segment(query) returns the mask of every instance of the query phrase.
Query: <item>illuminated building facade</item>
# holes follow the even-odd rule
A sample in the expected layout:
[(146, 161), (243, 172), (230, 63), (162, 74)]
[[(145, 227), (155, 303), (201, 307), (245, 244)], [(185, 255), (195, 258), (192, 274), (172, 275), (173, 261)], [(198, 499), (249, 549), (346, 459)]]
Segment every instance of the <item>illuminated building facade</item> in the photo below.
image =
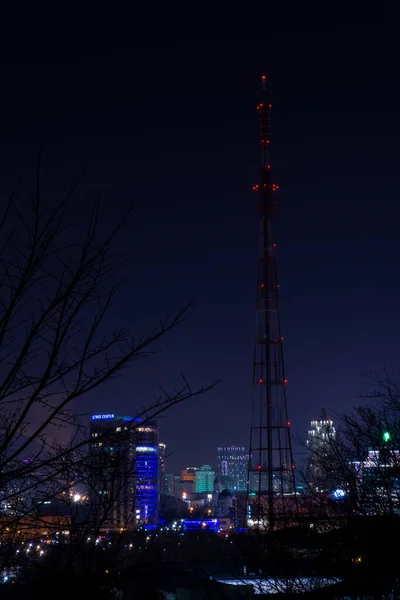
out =
[(182, 498), (187, 496), (196, 492), (196, 474), (200, 467), (188, 467), (180, 472), (180, 481), (178, 493), (178, 497)]
[(322, 461), (326, 458), (331, 450), (331, 444), (336, 436), (336, 430), (332, 419), (323, 419), (321, 420), (315, 420), (311, 421), (311, 426), (308, 432), (307, 444), (308, 452), (308, 484), (316, 491), (326, 491), (323, 489), (324, 477), (324, 473), (321, 465)]
[(249, 462), (249, 456), (244, 447), (238, 446), (226, 446), (217, 448), (217, 473), (220, 481), (223, 487), (227, 487), (231, 490), (236, 491), (245, 491), (247, 484), (247, 474)]
[(166, 444), (162, 442), (159, 442), (159, 494), (164, 496), (165, 492), (165, 484), (166, 464)]
[(110, 529), (130, 528), (135, 526), (135, 434), (136, 426), (141, 421), (130, 416), (118, 416), (108, 413), (93, 415), (90, 424), (90, 434), (91, 440), (89, 449), (88, 474), (91, 509), (96, 520), (103, 527)]
[(181, 473), (180, 478), (182, 482), (187, 481), (195, 483), (196, 479), (196, 474), (199, 469), (199, 467), (187, 467), (187, 468), (181, 471)]
[(149, 421), (136, 427), (136, 516), (139, 524), (146, 524), (146, 526), (151, 526), (156, 524), (158, 516), (159, 492), (159, 439), (158, 423), (155, 421)]
[(90, 424), (91, 442), (89, 451), (90, 489), (90, 498), (92, 507), (98, 513), (109, 529), (121, 529), (143, 524), (155, 524), (157, 520), (159, 496), (159, 458), (158, 425), (155, 421), (142, 423), (141, 419), (128, 416), (119, 416), (109, 413), (93, 415)]
[(203, 465), (196, 471), (195, 492), (198, 493), (213, 493), (214, 489), (214, 482), (216, 478), (215, 473), (210, 465)]

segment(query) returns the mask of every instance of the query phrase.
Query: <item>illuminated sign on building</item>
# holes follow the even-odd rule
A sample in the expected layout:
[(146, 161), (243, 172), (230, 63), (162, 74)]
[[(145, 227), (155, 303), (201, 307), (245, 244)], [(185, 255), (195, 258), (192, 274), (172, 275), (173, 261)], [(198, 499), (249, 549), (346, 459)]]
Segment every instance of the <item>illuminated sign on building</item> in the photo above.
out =
[(92, 415), (92, 420), (107, 420), (114, 419), (114, 414), (94, 414), (96, 415)]
[(136, 449), (137, 452), (145, 453), (150, 452), (157, 452), (157, 448), (156, 447), (148, 446), (137, 446)]

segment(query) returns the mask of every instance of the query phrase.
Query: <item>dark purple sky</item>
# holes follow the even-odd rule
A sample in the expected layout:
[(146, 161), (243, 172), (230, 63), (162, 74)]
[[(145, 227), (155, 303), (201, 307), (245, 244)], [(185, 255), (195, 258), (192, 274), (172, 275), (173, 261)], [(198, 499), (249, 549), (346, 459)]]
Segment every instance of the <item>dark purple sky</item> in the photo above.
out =
[(302, 436), (311, 418), (318, 417), (322, 408), (340, 411), (351, 408), (364, 386), (358, 375), (366, 369), (397, 369), (400, 344), (399, 224), (400, 94), (397, 62), (397, 34), (388, 27), (391, 15), (341, 12), (338, 4), (334, 15), (274, 13), (273, 18), (259, 12), (234, 14), (183, 13), (169, 4), (155, 16), (153, 7), (133, 12), (108, 5), (108, 13), (43, 15), (19, 2), (1, 17), (0, 192), (4, 197), (21, 173), (30, 178), (39, 144), (44, 143), (44, 169), (49, 192), (60, 193), (83, 167), (89, 168), (76, 203), (77, 210), (99, 190), (103, 196), (103, 223), (118, 219), (127, 205), (135, 203), (134, 215), (121, 234), (117, 245), (130, 257), (123, 273), (125, 284), (115, 315), (115, 323), (131, 327), (134, 332), (144, 333), (161, 317), (172, 313), (194, 296), (198, 299), (190, 320), (157, 346), (163, 352), (134, 368), (87, 400), (87, 411), (131, 413), (151, 400), (160, 385), (168, 388), (178, 383), (181, 370), (194, 386), (222, 379), (216, 391), (174, 409), (161, 421), (163, 439), (172, 453), (168, 469), (178, 469), (190, 463), (215, 463), (215, 447), (220, 444), (247, 444), (252, 393), (252, 367), (258, 223), (251, 187), (258, 175), (258, 77), (265, 69), (272, 82), (273, 124), (272, 163), (276, 181), (280, 186), (277, 222), (278, 262), (290, 416), (295, 434)]

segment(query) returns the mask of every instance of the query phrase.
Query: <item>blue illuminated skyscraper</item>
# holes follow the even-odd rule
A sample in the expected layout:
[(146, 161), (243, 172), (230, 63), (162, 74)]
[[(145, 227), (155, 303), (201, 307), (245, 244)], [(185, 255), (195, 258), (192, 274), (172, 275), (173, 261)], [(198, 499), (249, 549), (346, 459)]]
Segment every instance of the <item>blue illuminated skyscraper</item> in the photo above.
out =
[(159, 444), (158, 423), (154, 421), (147, 422), (136, 427), (136, 516), (138, 524), (145, 524), (148, 526), (156, 525), (158, 517), (159, 491)]
[(133, 528), (136, 524), (135, 510), (136, 464), (136, 429), (141, 420), (128, 416), (116, 416), (110, 413), (92, 415), (90, 427), (91, 441), (89, 449), (88, 474), (89, 489), (92, 517), (100, 526), (110, 529)]
[(109, 413), (92, 415), (91, 424), (91, 441), (89, 453), (89, 481), (91, 505), (99, 521), (110, 529), (118, 529), (142, 525), (151, 526), (157, 524), (159, 497), (159, 456), (158, 425), (156, 421), (142, 423), (142, 419), (129, 416), (118, 416)]

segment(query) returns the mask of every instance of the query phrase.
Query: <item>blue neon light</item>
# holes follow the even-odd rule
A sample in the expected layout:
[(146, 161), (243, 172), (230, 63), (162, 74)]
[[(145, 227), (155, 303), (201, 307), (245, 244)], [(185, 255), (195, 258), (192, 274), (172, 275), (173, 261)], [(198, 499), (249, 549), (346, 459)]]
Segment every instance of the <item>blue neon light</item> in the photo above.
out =
[(203, 523), (210, 524), (217, 524), (219, 523), (218, 519), (208, 519), (196, 520), (186, 519), (185, 521), (184, 519), (184, 524), (196, 524), (201, 526)]
[(217, 534), (220, 530), (220, 523), (218, 519), (190, 520), (188, 519), (183, 521), (183, 525), (184, 531), (211, 531)]
[(331, 495), (336, 500), (340, 500), (346, 497), (346, 491), (340, 488), (338, 488), (334, 490)]
[(92, 420), (112, 420), (115, 418), (114, 414), (96, 414), (91, 416)]
[(112, 420), (135, 421), (139, 423), (142, 422), (142, 419), (138, 417), (126, 416), (115, 416), (115, 414), (111, 413), (107, 413), (103, 414), (96, 414), (92, 415), (91, 419), (94, 420)]
[(158, 462), (158, 446), (153, 446), (147, 442), (147, 446), (137, 446), (136, 451), (136, 514), (140, 520), (146, 522), (150, 525), (152, 521), (157, 520), (158, 514), (158, 470), (159, 466)]

